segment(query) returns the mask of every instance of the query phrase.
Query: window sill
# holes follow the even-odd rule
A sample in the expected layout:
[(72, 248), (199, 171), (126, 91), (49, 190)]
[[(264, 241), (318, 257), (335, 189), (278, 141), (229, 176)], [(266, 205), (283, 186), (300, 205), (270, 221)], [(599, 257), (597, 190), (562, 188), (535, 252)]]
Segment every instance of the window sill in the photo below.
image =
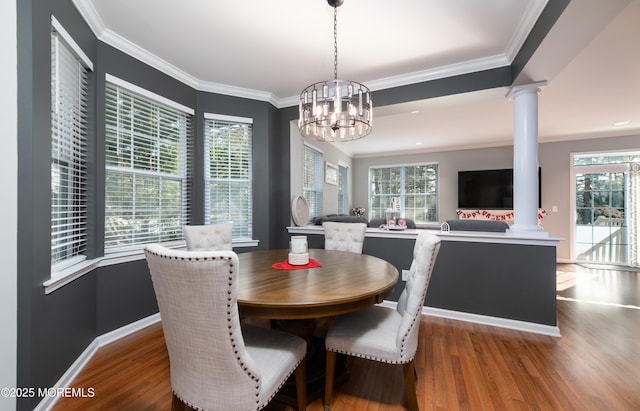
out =
[[(125, 252), (113, 253), (91, 260), (86, 260), (61, 270), (52, 272), (51, 278), (43, 283), (45, 294), (49, 294), (90, 272), (97, 268), (128, 262), (141, 260), (145, 258), (143, 249), (138, 249)], [(255, 247), (259, 244), (259, 240), (242, 240), (233, 243), (233, 248)], [(181, 249), (185, 247), (183, 242), (181, 245), (172, 248)]]

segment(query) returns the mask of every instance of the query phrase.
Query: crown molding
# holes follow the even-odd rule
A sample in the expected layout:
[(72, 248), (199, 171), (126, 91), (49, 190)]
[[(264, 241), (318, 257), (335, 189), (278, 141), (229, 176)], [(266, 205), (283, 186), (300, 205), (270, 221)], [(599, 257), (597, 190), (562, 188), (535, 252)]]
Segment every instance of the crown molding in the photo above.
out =
[(278, 108), (282, 108), (281, 101), (272, 93), (264, 91), (249, 89), (228, 85), (217, 83), (203, 81), (199, 81), (197, 86), (195, 88), (201, 91), (209, 92), (244, 98), (268, 102), (277, 107)]
[(367, 82), (367, 86), (374, 90), (379, 90), (423, 82), (481, 71), (507, 66), (511, 63), (504, 55), (497, 55), (434, 68), (380, 79)]
[(143, 48), (123, 37), (115, 33), (110, 30), (106, 29), (98, 39), (102, 41), (142, 62), (147, 64), (168, 75), (182, 82), (191, 87), (196, 88), (200, 83), (198, 79)]
[(211, 82), (202, 81), (179, 68), (169, 63), (161, 58), (131, 42), (125, 38), (109, 30), (105, 30), (100, 38), (100, 40), (137, 59), (199, 91), (203, 91), (237, 97), (269, 102), (277, 107), (279, 103), (272, 93)]
[[(269, 102), (277, 108), (296, 106), (300, 100), (298, 95), (283, 98), (279, 98), (270, 92), (250, 89), (217, 83), (202, 81), (115, 33), (105, 28), (98, 38), (102, 41), (127, 54), (188, 85), (197, 90), (250, 99)], [(506, 66), (510, 64), (505, 55), (498, 55), (450, 65), (389, 77), (367, 82), (367, 86), (373, 91), (433, 80)]]
[(91, 1), (83, 0), (72, 0), (75, 6), (94, 34), (101, 41), (180, 81), (197, 90), (250, 99), (269, 102), (278, 108), (282, 107), (281, 103), (272, 93), (268, 92), (243, 88), (217, 83), (202, 81), (166, 61), (114, 32), (107, 29)]
[[(278, 108), (296, 106), (300, 100), (298, 95), (280, 98), (270, 92), (250, 89), (218, 83), (203, 81), (193, 76), (105, 27), (104, 23), (90, 0), (73, 0), (74, 4), (98, 39), (121, 51), (182, 82), (196, 90), (249, 99), (268, 102)], [(547, 4), (548, 0), (539, 0), (531, 3), (505, 53), (455, 64), (368, 81), (367, 86), (373, 91), (402, 86), (502, 67), (510, 65), (514, 57)]]
[(546, 6), (549, 0), (540, 0), (528, 3), (528, 6), (522, 19), (519, 23), (515, 32), (505, 51), (505, 56), (510, 63), (514, 60), (517, 54), (525, 42)]
[[(499, 55), (443, 66), (435, 68), (398, 75), (365, 82), (367, 87), (372, 91), (385, 89), (424, 82), (465, 74), (508, 66), (510, 62), (505, 55)], [(300, 97), (296, 95), (281, 99), (277, 102), (281, 105), (278, 108), (294, 106), (298, 104)]]
[(99, 38), (106, 29), (106, 27), (103, 21), (94, 6), (92, 1), (88, 0), (73, 0), (74, 5), (95, 35)]

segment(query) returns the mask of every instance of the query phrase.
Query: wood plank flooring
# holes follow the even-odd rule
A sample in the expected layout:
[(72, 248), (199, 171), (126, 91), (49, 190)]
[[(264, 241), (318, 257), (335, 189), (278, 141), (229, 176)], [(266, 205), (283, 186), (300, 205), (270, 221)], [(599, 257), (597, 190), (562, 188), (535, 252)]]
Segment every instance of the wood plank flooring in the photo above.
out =
[[(421, 318), (420, 341), (416, 358), (418, 399), (421, 410), (640, 410), (640, 285), (638, 272), (590, 268), (561, 263), (558, 267), (558, 320), (562, 337), (558, 338), (426, 316)], [(156, 324), (100, 349), (74, 382), (73, 387), (95, 389), (94, 398), (60, 398), (53, 410), (169, 410), (171, 405), (168, 357), (160, 324)], [(334, 391), (334, 410), (404, 410), (402, 368), (350, 357), (351, 378)], [(272, 411), (294, 411), (293, 407), (273, 401), (265, 410)], [(306, 408), (311, 411), (323, 410), (322, 399), (317, 399)]]

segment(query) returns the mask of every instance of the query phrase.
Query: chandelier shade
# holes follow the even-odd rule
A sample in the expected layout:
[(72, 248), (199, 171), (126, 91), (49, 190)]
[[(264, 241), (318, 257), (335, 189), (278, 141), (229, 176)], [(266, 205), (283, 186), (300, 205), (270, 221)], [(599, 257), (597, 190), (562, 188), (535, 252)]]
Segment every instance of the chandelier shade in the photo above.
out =
[(325, 141), (348, 141), (364, 137), (371, 132), (372, 112), (372, 103), (369, 89), (361, 83), (345, 80), (332, 80), (312, 84), (303, 90), (300, 97), (299, 118), (299, 127), (303, 136)]
[(337, 7), (342, 4), (342, 0), (326, 0), (334, 9), (334, 79), (315, 83), (305, 88), (300, 94), (299, 111), (299, 128), (302, 136), (317, 140), (332, 142), (348, 141), (357, 139), (367, 136), (372, 130), (372, 102), (370, 90), (361, 83), (348, 80), (339, 80), (337, 74)]

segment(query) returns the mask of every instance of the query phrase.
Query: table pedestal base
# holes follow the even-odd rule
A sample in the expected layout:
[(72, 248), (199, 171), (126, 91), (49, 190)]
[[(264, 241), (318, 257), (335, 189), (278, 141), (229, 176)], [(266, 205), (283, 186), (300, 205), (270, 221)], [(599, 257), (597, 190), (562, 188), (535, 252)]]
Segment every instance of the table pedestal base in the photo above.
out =
[[(299, 336), (307, 341), (306, 368), (306, 392), (307, 404), (323, 396), (325, 384), (326, 366), (326, 354), (324, 342), (324, 336), (330, 320), (324, 319), (301, 319), (299, 320), (279, 320), (275, 322), (275, 327), (280, 330)], [(295, 381), (293, 374), (284, 385), (276, 396), (275, 400), (291, 405), (297, 406), (297, 401)], [(336, 361), (336, 368), (334, 382), (334, 387), (343, 383), (348, 379), (349, 374), (346, 363), (346, 356), (342, 355), (338, 355)]]
[[(325, 385), (326, 357), (324, 342), (323, 338), (311, 337), (308, 341), (308, 346), (306, 360), (306, 392), (307, 404), (323, 397)], [(297, 406), (297, 401), (295, 379), (292, 375), (283, 386), (274, 399), (293, 406)], [(334, 388), (347, 381), (349, 377), (349, 372), (346, 362), (346, 356), (339, 354), (336, 359), (336, 365), (334, 383)]]

